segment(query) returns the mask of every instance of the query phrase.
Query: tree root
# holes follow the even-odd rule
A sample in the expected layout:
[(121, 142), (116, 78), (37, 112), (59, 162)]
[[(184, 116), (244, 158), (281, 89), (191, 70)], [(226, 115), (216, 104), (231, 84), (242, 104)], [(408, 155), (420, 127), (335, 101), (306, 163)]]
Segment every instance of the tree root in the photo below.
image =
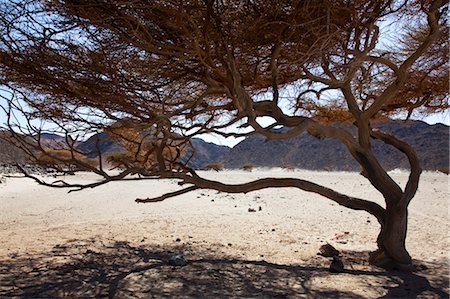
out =
[(405, 272), (412, 272), (413, 268), (413, 266), (412, 262), (407, 264), (398, 262), (391, 258), (384, 250), (379, 249), (375, 251), (370, 253), (369, 259), (369, 263), (375, 266), (388, 270), (395, 270)]

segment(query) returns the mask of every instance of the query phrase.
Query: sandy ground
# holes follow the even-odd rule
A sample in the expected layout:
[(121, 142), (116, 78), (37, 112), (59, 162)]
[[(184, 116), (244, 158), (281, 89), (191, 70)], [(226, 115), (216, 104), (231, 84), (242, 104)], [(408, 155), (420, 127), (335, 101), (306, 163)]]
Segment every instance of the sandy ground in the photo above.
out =
[[(422, 177), (418, 193), (410, 206), (410, 216), (407, 246), (417, 265), (417, 270), (411, 274), (384, 271), (367, 264), (368, 252), (376, 249), (375, 242), (379, 226), (374, 218), (366, 213), (347, 209), (319, 196), (292, 188), (263, 190), (245, 194), (228, 194), (207, 190), (196, 191), (157, 203), (136, 204), (133, 199), (151, 197), (179, 189), (175, 181), (161, 181), (153, 180), (110, 183), (96, 188), (70, 193), (65, 189), (57, 189), (41, 186), (28, 179), (8, 177), (0, 186), (0, 297), (16, 296), (29, 297), (87, 297), (100, 296), (122, 298), (198, 297), (335, 298), (448, 298), (449, 286), (449, 179), (445, 174), (425, 172)], [(295, 177), (310, 180), (348, 194), (382, 203), (380, 194), (358, 173), (267, 170), (250, 171), (199, 172), (202, 176), (227, 182), (243, 182), (264, 177)], [(317, 255), (319, 247), (328, 242), (342, 252), (346, 271), (338, 274), (328, 272), (330, 260)], [(188, 259), (186, 267), (172, 267), (167, 262), (169, 256), (180, 253)], [(91, 182), (97, 179), (94, 174), (84, 173), (66, 178), (73, 182)], [(391, 173), (394, 179), (404, 185), (407, 178), (407, 173), (396, 171)], [(248, 212), (249, 207), (257, 212)]]

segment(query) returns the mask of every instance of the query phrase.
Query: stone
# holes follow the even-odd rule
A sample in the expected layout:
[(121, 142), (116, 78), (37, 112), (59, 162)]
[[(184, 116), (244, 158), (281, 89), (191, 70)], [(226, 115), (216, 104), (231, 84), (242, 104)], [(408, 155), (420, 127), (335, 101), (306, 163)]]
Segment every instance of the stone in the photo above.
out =
[(186, 266), (187, 265), (187, 261), (185, 257), (181, 254), (175, 254), (169, 258), (169, 265), (173, 266), (178, 267)]
[(339, 256), (340, 252), (331, 245), (327, 243), (327, 244), (321, 246), (318, 254), (325, 257), (332, 257)]
[(329, 271), (332, 273), (343, 273), (344, 271), (344, 265), (342, 261), (339, 257), (334, 256), (329, 268)]

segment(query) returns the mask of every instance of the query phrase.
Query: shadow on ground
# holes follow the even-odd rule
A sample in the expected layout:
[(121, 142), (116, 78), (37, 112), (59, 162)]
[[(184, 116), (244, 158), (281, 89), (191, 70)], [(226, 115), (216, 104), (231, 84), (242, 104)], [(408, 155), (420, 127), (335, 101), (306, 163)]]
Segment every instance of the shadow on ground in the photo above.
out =
[[(235, 297), (284, 298), (288, 297), (327, 298), (362, 298), (361, 294), (354, 293), (352, 287), (336, 289), (326, 284), (327, 279), (335, 282), (344, 276), (361, 278), (363, 284), (367, 281), (382, 282), (373, 286), (381, 290), (379, 297), (392, 298), (404, 297), (409, 298), (423, 297), (438, 298), (448, 298), (448, 273), (435, 275), (440, 278), (431, 285), (428, 279), (419, 272), (411, 273), (386, 272), (376, 269), (368, 271), (362, 270), (348, 270), (344, 273), (338, 274), (329, 273), (326, 265), (286, 265), (267, 262), (238, 259), (208, 252), (199, 252), (187, 247), (134, 246), (126, 242), (117, 242), (110, 245), (99, 244), (96, 240), (73, 240), (67, 243), (55, 246), (51, 252), (39, 255), (10, 256), (7, 260), (0, 260), (0, 297), (23, 297), (27, 298), (58, 297), (101, 297), (118, 298), (181, 297)], [(185, 267), (172, 267), (167, 263), (171, 254), (184, 252), (190, 261)], [(348, 260), (359, 260), (362, 253), (346, 253)], [(443, 271), (448, 271), (444, 265)], [(325, 282), (321, 286), (321, 279)]]

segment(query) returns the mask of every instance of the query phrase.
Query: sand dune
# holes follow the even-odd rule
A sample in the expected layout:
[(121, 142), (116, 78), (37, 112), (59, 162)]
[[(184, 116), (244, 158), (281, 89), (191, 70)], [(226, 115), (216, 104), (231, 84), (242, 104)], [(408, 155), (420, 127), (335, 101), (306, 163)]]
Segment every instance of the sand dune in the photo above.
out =
[[(412, 274), (389, 273), (366, 264), (367, 252), (376, 249), (375, 242), (379, 227), (376, 220), (366, 213), (347, 209), (319, 196), (292, 188), (263, 190), (245, 194), (229, 194), (208, 190), (200, 190), (158, 203), (136, 204), (133, 199), (157, 196), (178, 189), (176, 181), (168, 180), (160, 181), (154, 180), (111, 183), (92, 189), (69, 193), (64, 189), (54, 189), (41, 186), (28, 179), (8, 177), (0, 186), (0, 296), (78, 296), (115, 295), (119, 298), (156, 296), (259, 297), (289, 296), (296, 297), (327, 297), (334, 296), (371, 298), (405, 296), (439, 297), (448, 295), (449, 201), (448, 176), (437, 173), (425, 172), (417, 195), (410, 206), (410, 216), (407, 247), (420, 269)], [(340, 172), (287, 171), (280, 169), (260, 169), (252, 172), (237, 171), (199, 172), (205, 176), (225, 182), (243, 182), (264, 177), (295, 177), (311, 180), (342, 192), (382, 203), (382, 198), (366, 180), (356, 173)], [(333, 274), (327, 271), (330, 261), (317, 255), (318, 248), (328, 242), (343, 252), (347, 273)], [(167, 257), (174, 253), (183, 253), (189, 261), (188, 266), (174, 269), (167, 264)], [(97, 179), (93, 174), (83, 173), (66, 178), (74, 182), (91, 182)], [(404, 185), (408, 175), (400, 170), (392, 173), (394, 179)], [(249, 207), (257, 212), (248, 212)]]

